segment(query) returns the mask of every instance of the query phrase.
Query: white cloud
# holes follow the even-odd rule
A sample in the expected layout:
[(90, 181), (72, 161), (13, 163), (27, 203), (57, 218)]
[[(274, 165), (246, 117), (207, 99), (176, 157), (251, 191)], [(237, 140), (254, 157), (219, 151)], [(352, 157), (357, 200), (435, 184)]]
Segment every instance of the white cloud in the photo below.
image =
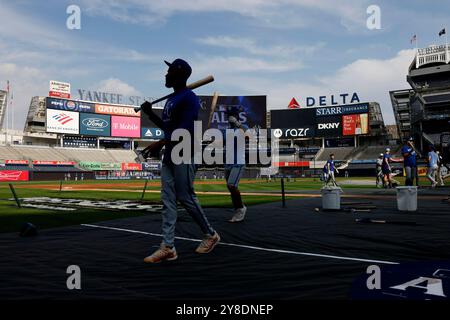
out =
[(106, 16), (117, 21), (129, 23), (148, 24), (163, 23), (171, 16), (181, 12), (226, 12), (238, 14), (248, 18), (254, 19), (265, 25), (278, 28), (291, 28), (323, 25), (328, 19), (317, 19), (321, 14), (338, 19), (346, 27), (351, 24), (364, 25), (368, 0), (239, 0), (193, 0), (189, 1), (181, 0), (173, 0), (169, 1), (163, 0), (124, 0), (120, 1), (98, 0), (82, 0), (82, 7), (89, 15)]
[(115, 78), (110, 78), (101, 81), (96, 88), (98, 91), (102, 92), (115, 93), (119, 93), (128, 96), (136, 95), (139, 96), (142, 94), (139, 91), (127, 83), (119, 79)]
[(271, 46), (267, 45), (263, 46), (259, 46), (253, 39), (228, 36), (210, 36), (208, 37), (195, 39), (196, 42), (204, 45), (229, 49), (239, 49), (247, 53), (254, 55), (280, 57), (288, 57), (301, 54), (304, 55), (310, 55), (326, 45), (322, 42), (312, 45), (296, 46), (290, 45), (287, 46), (283, 45), (275, 45)]
[(195, 58), (192, 64), (195, 65), (195, 72), (198, 74), (228, 74), (235, 75), (241, 73), (279, 73), (301, 69), (302, 67), (301, 62), (292, 61), (282, 62), (284, 61), (272, 62), (264, 60), (242, 57), (221, 57), (223, 56), (211, 57), (202, 56)]

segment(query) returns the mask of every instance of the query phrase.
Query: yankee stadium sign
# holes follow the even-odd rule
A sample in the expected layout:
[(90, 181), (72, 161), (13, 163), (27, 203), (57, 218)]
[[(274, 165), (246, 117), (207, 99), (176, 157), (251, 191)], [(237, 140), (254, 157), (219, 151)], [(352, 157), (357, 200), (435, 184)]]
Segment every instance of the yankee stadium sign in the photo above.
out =
[(96, 102), (111, 104), (120, 104), (137, 106), (141, 105), (145, 101), (151, 101), (154, 99), (150, 97), (136, 96), (127, 96), (122, 94), (97, 91), (93, 91), (82, 89), (76, 89), (80, 100)]

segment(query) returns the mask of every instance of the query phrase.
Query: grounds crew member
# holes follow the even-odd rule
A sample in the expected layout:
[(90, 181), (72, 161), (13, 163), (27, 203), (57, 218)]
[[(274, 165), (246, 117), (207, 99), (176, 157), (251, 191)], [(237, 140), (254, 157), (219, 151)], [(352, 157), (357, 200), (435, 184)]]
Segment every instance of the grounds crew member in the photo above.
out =
[(175, 95), (168, 99), (163, 110), (162, 120), (152, 111), (151, 104), (146, 102), (141, 106), (143, 110), (155, 124), (164, 131), (165, 140), (154, 148), (162, 147), (163, 143), (165, 147), (161, 171), (161, 182), (162, 186), (161, 197), (163, 203), (162, 226), (163, 239), (160, 248), (143, 260), (147, 263), (155, 263), (167, 260), (177, 260), (177, 254), (174, 241), (177, 216), (177, 199), (199, 226), (204, 235), (204, 239), (196, 249), (197, 253), (210, 253), (220, 240), (220, 236), (210, 225), (196, 196), (193, 186), (196, 170), (192, 153), (191, 163), (174, 164), (171, 155), (172, 150), (176, 143), (171, 141), (171, 136), (176, 129), (185, 129), (189, 131), (191, 139), (191, 150), (194, 150), (194, 123), (198, 118), (200, 103), (198, 98), (186, 85), (187, 80), (193, 71), (188, 63), (181, 59), (177, 59), (170, 63), (165, 61), (168, 67), (165, 86), (174, 90)]
[(326, 167), (327, 175), (326, 185), (328, 186), (331, 181), (333, 183), (331, 184), (337, 187), (339, 185), (336, 183), (335, 176), (335, 170), (337, 174), (339, 172), (337, 168), (335, 168), (334, 158), (335, 158), (334, 154), (330, 154), (329, 158), (330, 157), (325, 166)]
[(387, 188), (392, 188), (392, 184), (391, 175), (392, 171), (391, 170), (390, 163), (391, 161), (390, 148), (386, 148), (385, 152), (383, 155), (382, 168), (382, 172), (384, 180), (384, 187)]
[(401, 150), (404, 160), (404, 166), (406, 178), (405, 183), (406, 186), (413, 186), (414, 178), (416, 181), (416, 186), (419, 186), (419, 183), (417, 167), (417, 156), (421, 156), (417, 151), (414, 146), (413, 138), (411, 137), (405, 141), (405, 143)]
[(384, 181), (382, 169), (383, 159), (384, 154), (382, 153), (381, 153), (376, 161), (376, 187), (383, 186), (384, 184), (383, 179)]
[(443, 160), (442, 156), (441, 156), (439, 151), (436, 151), (436, 153), (438, 157), (438, 168), (436, 172), (436, 179), (435, 179), (439, 184), (440, 186), (444, 186), (444, 184), (442, 172)]

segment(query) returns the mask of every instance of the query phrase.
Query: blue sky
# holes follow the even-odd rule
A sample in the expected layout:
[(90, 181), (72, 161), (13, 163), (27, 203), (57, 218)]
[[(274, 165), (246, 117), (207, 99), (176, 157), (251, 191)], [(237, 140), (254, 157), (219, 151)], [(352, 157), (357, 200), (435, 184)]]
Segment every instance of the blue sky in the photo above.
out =
[[(194, 70), (191, 81), (212, 73), (216, 79), (214, 83), (198, 90), (198, 94), (211, 94), (215, 91), (228, 95), (267, 94), (269, 109), (285, 108), (293, 96), (303, 105), (307, 96), (314, 96), (358, 92), (362, 101), (380, 101), (386, 123), (394, 123), (388, 91), (408, 87), (406, 80), (407, 69), (413, 58), (415, 45), (410, 44), (411, 35), (417, 34), (419, 47), (445, 42), (445, 37), (438, 38), (438, 32), (449, 23), (450, 1), (286, 0), (125, 0), (121, 1), (93, 0), (20, 0), (12, 1), (0, 0), (0, 87), (5, 88), (7, 79), (11, 81), (14, 96), (15, 128), (22, 128), (31, 96), (48, 94), (48, 80), (70, 81), (75, 98), (77, 88), (115, 92), (127, 95), (158, 96), (168, 93), (163, 84), (166, 67), (162, 61), (180, 57), (190, 62)], [(366, 28), (367, 7), (374, 4), (381, 8), (381, 30), (370, 30)], [(81, 30), (68, 30), (66, 7), (72, 4), (78, 5), (81, 10)]]

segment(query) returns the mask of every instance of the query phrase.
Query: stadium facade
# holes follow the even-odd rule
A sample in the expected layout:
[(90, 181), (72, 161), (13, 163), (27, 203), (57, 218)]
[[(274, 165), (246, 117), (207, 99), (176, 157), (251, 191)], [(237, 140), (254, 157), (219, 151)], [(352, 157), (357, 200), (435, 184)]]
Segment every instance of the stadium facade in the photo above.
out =
[(433, 45), (426, 48), (418, 49), (415, 57), (410, 65), (406, 79), (411, 87), (410, 89), (391, 91), (390, 94), (394, 113), (399, 134), (403, 139), (410, 136), (414, 137), (417, 146), (425, 153), (428, 145), (432, 144), (438, 147), (448, 159), (448, 141), (450, 134), (450, 45)]

